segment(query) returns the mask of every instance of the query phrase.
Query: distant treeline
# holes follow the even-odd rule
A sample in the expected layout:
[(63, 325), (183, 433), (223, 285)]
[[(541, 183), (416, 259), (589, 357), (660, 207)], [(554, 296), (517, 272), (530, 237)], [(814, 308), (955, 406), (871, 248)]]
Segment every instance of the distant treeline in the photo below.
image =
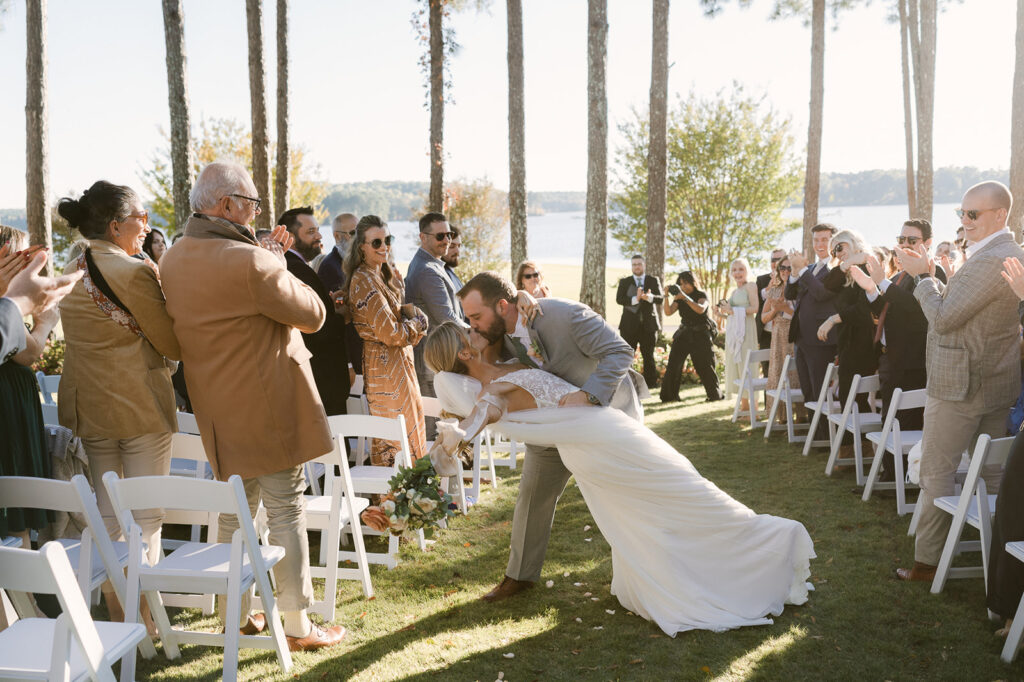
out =
[[(387, 220), (408, 220), (420, 211), (429, 188), (428, 182), (370, 181), (333, 185), (322, 204), (331, 217), (344, 211), (358, 215), (375, 214)], [(867, 170), (856, 173), (823, 173), (821, 179), (820, 206), (836, 206), (897, 205), (906, 203), (906, 183), (904, 170)], [(954, 203), (960, 200), (965, 189), (983, 180), (996, 179), (1008, 184), (1008, 170), (983, 170), (972, 167), (944, 167), (934, 171), (934, 203)], [(551, 191), (547, 192), (528, 192), (528, 212), (532, 215), (585, 210), (585, 192)], [(26, 215), (24, 209), (0, 209), (0, 223), (26, 230)]]

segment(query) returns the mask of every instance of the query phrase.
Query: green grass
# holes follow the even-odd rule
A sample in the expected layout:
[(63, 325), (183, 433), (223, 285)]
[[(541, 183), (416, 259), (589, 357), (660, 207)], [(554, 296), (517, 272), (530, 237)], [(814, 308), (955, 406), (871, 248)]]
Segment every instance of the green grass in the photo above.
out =
[[(778, 433), (766, 444), (760, 435), (729, 422), (730, 409), (725, 403), (705, 404), (699, 386), (685, 390), (682, 404), (648, 404), (648, 424), (681, 451), (714, 483), (758, 512), (785, 516), (803, 521), (814, 540), (818, 557), (811, 565), (815, 589), (806, 605), (788, 608), (772, 625), (717, 633), (689, 632), (670, 639), (651, 623), (627, 613), (609, 593), (611, 566), (609, 551), (572, 480), (560, 503), (541, 581), (532, 591), (495, 606), (479, 600), (504, 574), (518, 473), (504, 469), (497, 491), (488, 491), (468, 517), (457, 519), (426, 553), (405, 545), (398, 569), (371, 568), (377, 598), (365, 601), (356, 582), (341, 582), (337, 621), (349, 627), (349, 637), (333, 651), (295, 655), (293, 672), (282, 675), (271, 652), (246, 650), (241, 653), (240, 679), (377, 680), (439, 679), (466, 680), (537, 680), (601, 679), (692, 680), (716, 679), (827, 680), (867, 679), (986, 680), (1023, 678), (1024, 662), (1005, 667), (998, 658), (1001, 646), (985, 616), (983, 583), (978, 579), (950, 581), (943, 595), (931, 595), (926, 584), (902, 584), (894, 578), (894, 569), (913, 560), (913, 545), (905, 530), (909, 519), (896, 517), (894, 496), (885, 493), (863, 504), (850, 471), (824, 477), (825, 453), (818, 451), (805, 458)], [(180, 661), (139, 659), (139, 679), (219, 680), (221, 652), (186, 645)], [(212, 619), (199, 620), (195, 611), (178, 611), (176, 622), (216, 627)]]

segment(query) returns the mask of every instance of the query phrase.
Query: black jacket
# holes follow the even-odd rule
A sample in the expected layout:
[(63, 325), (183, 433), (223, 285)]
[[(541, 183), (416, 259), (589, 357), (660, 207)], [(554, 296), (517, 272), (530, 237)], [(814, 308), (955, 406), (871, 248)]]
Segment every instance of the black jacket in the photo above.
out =
[(640, 331), (651, 333), (661, 329), (661, 324), (655, 307), (662, 305), (663, 297), (660, 280), (656, 276), (645, 275), (643, 289), (651, 291), (654, 295), (652, 302), (640, 300), (636, 306), (632, 306), (632, 299), (638, 292), (634, 276), (630, 275), (619, 281), (616, 298), (616, 302), (623, 307), (619, 328), (623, 336)]

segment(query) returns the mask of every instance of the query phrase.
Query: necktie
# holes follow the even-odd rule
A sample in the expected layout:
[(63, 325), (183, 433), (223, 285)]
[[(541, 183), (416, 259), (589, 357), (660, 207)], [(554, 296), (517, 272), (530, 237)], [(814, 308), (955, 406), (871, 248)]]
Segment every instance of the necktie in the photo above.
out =
[(820, 272), (821, 268), (825, 266), (825, 261), (818, 261), (815, 265), (813, 271), (813, 275), (815, 276)]
[(518, 359), (521, 363), (531, 368), (538, 368), (538, 366), (529, 356), (523, 343), (517, 336), (509, 335), (508, 337), (514, 348)]

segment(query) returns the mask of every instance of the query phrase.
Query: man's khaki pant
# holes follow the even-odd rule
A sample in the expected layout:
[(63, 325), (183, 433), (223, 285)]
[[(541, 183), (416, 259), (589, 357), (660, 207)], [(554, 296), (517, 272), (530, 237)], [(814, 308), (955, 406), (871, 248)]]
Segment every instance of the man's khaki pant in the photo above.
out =
[[(928, 397), (925, 407), (920, 480), (921, 491), (917, 504), (921, 505), (915, 541), (915, 561), (934, 566), (938, 564), (951, 524), (951, 516), (935, 507), (933, 499), (954, 494), (955, 476), (963, 452), (973, 446), (978, 436), (985, 433), (996, 439), (1005, 435), (1005, 422), (1010, 404), (994, 410), (984, 408), (980, 390), (964, 401), (947, 401)], [(1001, 478), (1001, 467), (987, 467), (982, 473), (990, 494), (997, 493)]]
[[(123, 536), (115, 514), (106, 487), (102, 482), (103, 475), (111, 470), (121, 478), (169, 475), (172, 433), (166, 432), (149, 434), (126, 439), (82, 438), (82, 443), (88, 458), (90, 470), (95, 486), (98, 507), (111, 539), (117, 541)], [(132, 515), (142, 532), (142, 541), (147, 545), (147, 556), (151, 564), (157, 563), (160, 556), (161, 529), (164, 516), (164, 509), (135, 510)]]
[(516, 580), (533, 582), (539, 579), (545, 556), (557, 503), (571, 474), (563, 464), (556, 448), (543, 447), (527, 444), (513, 520), (510, 547), (510, 556), (505, 575)]
[[(304, 510), (304, 494), (306, 483), (302, 466), (298, 466), (278, 472), (244, 480), (244, 487), (251, 514), (254, 518), (261, 498), (267, 513), (270, 544), (285, 548), (285, 557), (273, 567), (277, 588), (277, 606), (282, 611), (294, 611), (308, 609), (313, 603), (313, 593), (309, 568), (309, 551)], [(230, 543), (238, 524), (236, 516), (223, 514), (219, 517), (218, 542)], [(239, 627), (246, 623), (250, 609), (250, 597), (248, 592), (242, 597)], [(223, 623), (227, 597), (222, 594), (218, 599), (218, 612)]]

